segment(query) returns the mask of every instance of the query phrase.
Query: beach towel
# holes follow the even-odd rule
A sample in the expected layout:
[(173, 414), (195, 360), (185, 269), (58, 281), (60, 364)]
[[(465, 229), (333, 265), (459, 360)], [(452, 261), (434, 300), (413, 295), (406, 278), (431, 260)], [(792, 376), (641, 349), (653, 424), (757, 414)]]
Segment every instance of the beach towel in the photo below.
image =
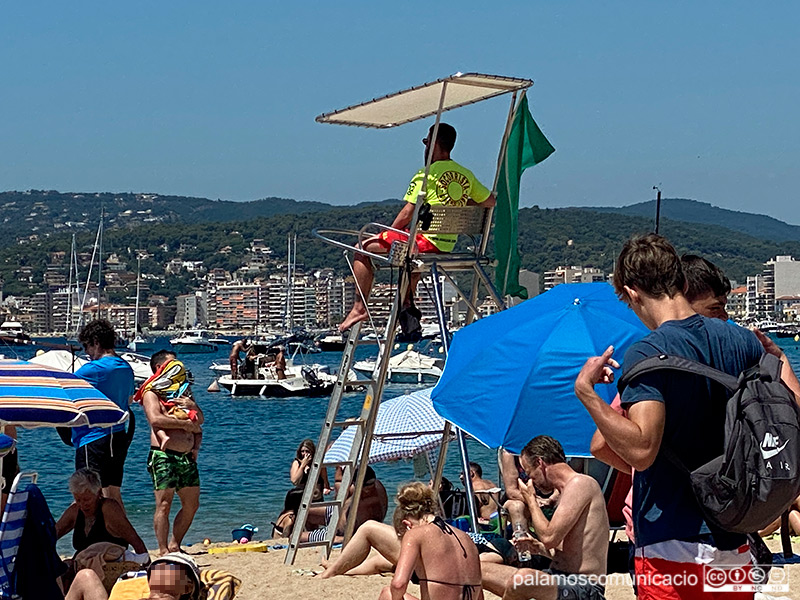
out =
[(197, 416), (197, 410), (188, 411), (179, 406), (174, 400), (185, 394), (190, 384), (186, 369), (181, 361), (171, 360), (161, 365), (152, 376), (145, 381), (136, 392), (134, 396), (134, 401), (140, 403), (145, 392), (152, 391), (157, 394), (162, 405), (166, 410), (167, 414), (180, 419), (188, 419), (196, 422)]
[[(203, 584), (205, 600), (232, 600), (238, 592), (241, 586), (241, 580), (230, 573), (222, 570), (209, 568), (200, 570), (200, 579)], [(138, 600), (150, 594), (147, 578), (142, 571), (141, 576), (125, 579), (120, 579), (114, 586), (108, 600)]]

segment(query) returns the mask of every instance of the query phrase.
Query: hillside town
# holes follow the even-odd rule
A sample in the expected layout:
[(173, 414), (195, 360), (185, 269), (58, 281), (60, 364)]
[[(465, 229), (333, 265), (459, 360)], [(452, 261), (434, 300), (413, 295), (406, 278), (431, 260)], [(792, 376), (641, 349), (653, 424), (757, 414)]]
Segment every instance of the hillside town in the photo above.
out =
[[(356, 292), (352, 277), (342, 273), (345, 267), (308, 270), (276, 254), (262, 239), (251, 239), (243, 263), (234, 271), (218, 268), (207, 269), (202, 260), (183, 260), (183, 247), (163, 265), (163, 274), (140, 273), (137, 304), (137, 263), (130, 264), (114, 251), (103, 257), (100, 272), (88, 284), (74, 276), (74, 272), (85, 273), (94, 258), (89, 252), (77, 253), (72, 259), (67, 251), (51, 252), (41, 285), (35, 283), (31, 266), (21, 266), (14, 271), (17, 280), (28, 284), (31, 294), (2, 296), (4, 319), (18, 321), (27, 332), (38, 334), (71, 334), (80, 323), (96, 318), (107, 318), (120, 332), (133, 333), (136, 326), (153, 331), (199, 327), (228, 332), (284, 331), (291, 328), (323, 329), (338, 325), (352, 303)], [(728, 314), (737, 321), (749, 323), (767, 320), (792, 322), (800, 320), (800, 261), (784, 254), (766, 262), (761, 273), (747, 277), (746, 282), (733, 282), (728, 301)], [(530, 297), (563, 283), (608, 281), (611, 275), (596, 267), (571, 265), (556, 267), (543, 273), (521, 272), (520, 280)], [(384, 327), (393, 297), (393, 284), (384, 282), (376, 285), (370, 303), (375, 327)], [(172, 297), (151, 293), (151, 285), (179, 275), (191, 277), (194, 291)], [(448, 322), (451, 327), (462, 325), (467, 310), (448, 281), (442, 280)], [(430, 279), (421, 279), (416, 292), (416, 302), (425, 320), (435, 321), (435, 310)], [(136, 250), (137, 262), (152, 258), (146, 250)], [(480, 308), (485, 315), (496, 309), (488, 299)], [(108, 297), (125, 297), (125, 302), (109, 302)]]

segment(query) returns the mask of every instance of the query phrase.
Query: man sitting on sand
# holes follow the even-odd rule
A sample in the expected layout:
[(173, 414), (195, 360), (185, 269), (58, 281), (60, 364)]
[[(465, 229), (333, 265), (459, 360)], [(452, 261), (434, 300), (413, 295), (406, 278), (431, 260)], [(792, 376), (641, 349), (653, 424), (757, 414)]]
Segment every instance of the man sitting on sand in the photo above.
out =
[[(487, 208), (494, 206), (495, 198), (488, 189), (479, 182), (472, 172), (452, 160), (450, 154), (456, 142), (456, 130), (450, 124), (440, 123), (435, 143), (430, 148), (430, 143), (433, 133), (433, 126), (422, 141), (425, 147), (424, 161), (431, 153), (431, 162), (426, 191), (426, 202), (432, 205), (463, 206), (479, 204)], [(353, 269), (357, 288), (353, 307), (339, 327), (339, 332), (345, 332), (356, 323), (367, 319), (366, 302), (369, 298), (374, 277), (372, 264), (369, 256), (355, 252)], [(425, 168), (415, 174), (404, 197), (405, 204), (391, 225), (392, 229), (407, 230), (412, 218), (419, 193), (421, 192)], [(453, 250), (457, 236), (451, 235), (432, 235), (418, 234), (415, 239), (419, 253), (447, 253)], [(387, 230), (363, 242), (363, 249), (374, 254), (387, 254), (394, 241), (408, 241), (408, 235)], [(418, 277), (412, 277), (408, 295), (409, 302)]]
[[(473, 490), (475, 493), (476, 503), (479, 510), (479, 518), (488, 520), (496, 516), (498, 503), (497, 493), (491, 492), (485, 492), (485, 490), (491, 490), (497, 487), (493, 482), (482, 478), (482, 468), (480, 464), (471, 461), (469, 464), (470, 477)], [(460, 479), (464, 484), (464, 474), (460, 473)]]
[[(597, 582), (606, 572), (609, 524), (604, 497), (596, 480), (589, 476), (577, 473), (567, 464), (563, 449), (558, 441), (542, 434), (530, 441), (521, 452), (521, 462), (531, 480), (519, 486), (529, 511), (534, 529), (541, 543), (553, 553), (552, 566), (545, 571), (530, 569), (517, 569), (505, 565), (483, 564), (483, 586), (506, 600), (570, 598), (585, 600), (602, 600), (605, 589)], [(544, 492), (560, 491), (560, 500), (549, 522), (544, 515), (537, 500), (534, 486)], [(566, 578), (570, 575), (582, 575), (575, 583)], [(523, 540), (515, 542), (519, 548), (529, 543)], [(535, 545), (528, 548), (534, 552)]]

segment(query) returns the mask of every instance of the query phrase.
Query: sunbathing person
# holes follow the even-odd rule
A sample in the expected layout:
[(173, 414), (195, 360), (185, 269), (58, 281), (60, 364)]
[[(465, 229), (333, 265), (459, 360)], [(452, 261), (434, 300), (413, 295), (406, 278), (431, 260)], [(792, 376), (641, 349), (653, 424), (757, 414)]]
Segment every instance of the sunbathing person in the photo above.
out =
[(481, 585), (481, 565), (477, 549), (467, 534), (459, 530), (451, 528), (441, 517), (435, 516), (436, 504), (432, 490), (422, 483), (416, 482), (402, 486), (397, 496), (397, 506), (393, 519), (395, 531), (402, 541), (402, 545), (391, 585), (383, 588), (378, 600), (415, 599), (405, 591), (412, 579), (420, 585), (422, 600), (480, 600), (484, 597)]
[(136, 555), (129, 558), (142, 563), (150, 561), (145, 545), (133, 527), (119, 504), (116, 500), (103, 497), (99, 474), (88, 469), (79, 469), (69, 479), (69, 487), (75, 501), (64, 512), (55, 525), (56, 537), (60, 538), (73, 530), (73, 546), (77, 554), (96, 543), (109, 542), (126, 548), (130, 545)]
[[(548, 436), (538, 436), (529, 442), (522, 451), (521, 462), (531, 480), (519, 486), (530, 513), (533, 527), (541, 543), (553, 551), (553, 564), (548, 570), (518, 569), (503, 565), (483, 564), (483, 586), (507, 600), (535, 598), (539, 599), (576, 598), (583, 600), (601, 600), (605, 591), (599, 583), (588, 582), (571, 585), (566, 576), (571, 575), (601, 576), (606, 574), (609, 525), (605, 502), (599, 484), (590, 476), (576, 473), (566, 462), (563, 449), (556, 440)], [(560, 491), (560, 500), (549, 522), (537, 502), (534, 485), (544, 492)], [(517, 542), (518, 548), (528, 543), (524, 541)]]
[[(137, 588), (139, 592), (135, 597), (145, 600), (199, 600), (205, 597), (205, 587), (202, 582), (199, 568), (190, 556), (182, 553), (170, 553), (154, 560), (147, 573), (147, 578), (135, 578), (115, 584)], [(83, 569), (77, 574), (65, 600), (108, 600), (109, 596), (98, 576), (91, 569)], [(127, 598), (133, 597), (125, 591), (122, 595)]]
[[(495, 205), (495, 198), (488, 189), (479, 182), (472, 172), (452, 160), (450, 154), (456, 142), (456, 130), (448, 124), (440, 123), (436, 140), (431, 149), (430, 142), (433, 132), (433, 126), (422, 141), (425, 147), (424, 161), (431, 153), (431, 162), (426, 191), (426, 202), (431, 205), (463, 206), (480, 204), (487, 208)], [(356, 323), (367, 319), (366, 302), (369, 298), (374, 277), (371, 259), (366, 255), (355, 252), (353, 268), (357, 288), (353, 307), (339, 327), (340, 332), (346, 331)], [(391, 228), (399, 230), (407, 230), (412, 219), (418, 196), (421, 190), (425, 172), (424, 168), (415, 174), (404, 197), (405, 204), (393, 221)], [(450, 253), (455, 245), (456, 235), (427, 235), (419, 233), (415, 239), (419, 253)], [(364, 241), (363, 249), (374, 254), (387, 254), (394, 241), (408, 241), (408, 235), (387, 230)], [(410, 301), (417, 277), (412, 277), (408, 295)]]

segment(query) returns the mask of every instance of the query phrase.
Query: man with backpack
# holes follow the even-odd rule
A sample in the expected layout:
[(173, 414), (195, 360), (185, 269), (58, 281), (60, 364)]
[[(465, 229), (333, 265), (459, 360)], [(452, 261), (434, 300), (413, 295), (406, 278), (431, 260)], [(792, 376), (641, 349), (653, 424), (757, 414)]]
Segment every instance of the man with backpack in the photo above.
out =
[[(576, 395), (584, 404), (611, 450), (637, 471), (634, 480), (633, 515), (636, 543), (636, 570), (639, 595), (641, 600), (713, 598), (736, 600), (753, 598), (753, 592), (719, 594), (705, 577), (718, 566), (727, 582), (743, 577), (749, 583), (750, 557), (746, 534), (725, 531), (701, 509), (689, 473), (722, 455), (725, 449), (726, 407), (731, 391), (708, 378), (677, 370), (652, 370), (632, 379), (622, 393), (622, 405), (628, 412), (628, 419), (617, 413), (594, 392), (594, 384), (613, 382), (613, 369), (619, 366), (612, 357), (613, 347), (600, 356), (588, 359), (575, 382)], [(736, 377), (744, 370), (758, 365), (765, 349), (752, 332), (717, 319), (707, 319), (695, 313), (684, 295), (686, 281), (678, 254), (665, 238), (653, 234), (629, 240), (620, 252), (614, 274), (615, 290), (652, 332), (629, 348), (624, 360), (626, 374), (638, 361), (653, 356), (675, 356), (693, 360)]]

